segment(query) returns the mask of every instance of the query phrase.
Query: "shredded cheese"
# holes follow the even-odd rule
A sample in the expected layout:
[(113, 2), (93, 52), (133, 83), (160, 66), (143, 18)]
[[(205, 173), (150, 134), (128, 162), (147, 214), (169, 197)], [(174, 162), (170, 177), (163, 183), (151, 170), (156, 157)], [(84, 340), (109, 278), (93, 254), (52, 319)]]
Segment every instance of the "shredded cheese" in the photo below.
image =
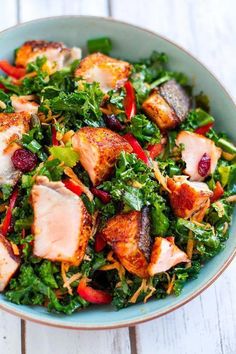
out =
[(31, 78), (37, 76), (37, 72), (35, 71), (28, 73), (19, 79), (19, 82), (21, 82), (26, 78)]
[(227, 232), (229, 225), (226, 221), (224, 224), (224, 230), (223, 228), (222, 233), (223, 235)]
[(192, 258), (194, 243), (193, 234), (191, 230), (189, 232), (189, 237), (187, 243), (187, 247), (186, 252), (189, 259), (191, 260)]
[(77, 176), (74, 172), (70, 167), (65, 167), (64, 169), (64, 173), (80, 186), (83, 191), (91, 202), (93, 199), (93, 195), (90, 191), (89, 188), (87, 188)]
[(159, 183), (163, 186), (164, 189), (170, 193), (170, 191), (168, 187), (167, 188), (167, 183), (166, 179), (162, 174), (158, 166), (158, 163), (155, 161), (153, 161), (153, 168), (155, 177)]
[(93, 239), (97, 231), (99, 223), (98, 221), (99, 221), (98, 217), (99, 213), (97, 210), (92, 216), (92, 228), (91, 237), (89, 238)]
[(125, 274), (125, 270), (123, 266), (115, 259), (113, 257), (113, 251), (110, 251), (107, 256), (107, 260), (112, 263), (103, 266), (98, 270), (106, 271), (116, 269), (118, 272), (119, 277), (122, 282), (122, 280)]
[(79, 273), (74, 274), (64, 282), (63, 287), (65, 288), (69, 288), (70, 284), (71, 284), (75, 281), (81, 278), (82, 277), (82, 273), (78, 272)]
[(14, 255), (19, 256), (20, 254), (19, 248), (18, 247), (15, 243), (11, 242), (10, 241)]
[(235, 158), (236, 154), (231, 154), (224, 151), (223, 150), (222, 155), (224, 158), (225, 159), (229, 161), (233, 160)]
[(0, 99), (0, 107), (1, 109), (5, 109), (6, 108), (6, 104), (2, 101)]
[(71, 285), (65, 285), (67, 282), (68, 281), (66, 273), (69, 269), (69, 267), (70, 267), (68, 263), (62, 262), (61, 265), (61, 274), (63, 281), (63, 287), (67, 288), (69, 294), (71, 295), (73, 294), (72, 289), (70, 286)]
[(149, 285), (149, 287), (150, 291), (148, 295), (146, 295), (143, 301), (145, 304), (149, 298), (154, 294), (156, 290), (153, 286)]
[(218, 209), (217, 211), (220, 218), (224, 216), (225, 210), (224, 211), (224, 206), (221, 201), (216, 201), (215, 204), (218, 208)]
[(174, 274), (171, 280), (171, 281), (168, 286), (166, 293), (169, 295), (170, 295), (173, 289), (174, 284), (176, 276), (175, 274)]
[(70, 140), (71, 142), (72, 136), (76, 133), (72, 130), (71, 130), (67, 132), (63, 135), (62, 140), (64, 144), (68, 143)]
[(234, 195), (227, 197), (226, 200), (228, 202), (236, 202), (236, 195)]
[(136, 302), (138, 298), (141, 293), (142, 292), (146, 292), (147, 288), (147, 279), (143, 279), (140, 286), (129, 300), (130, 303), (136, 303)]

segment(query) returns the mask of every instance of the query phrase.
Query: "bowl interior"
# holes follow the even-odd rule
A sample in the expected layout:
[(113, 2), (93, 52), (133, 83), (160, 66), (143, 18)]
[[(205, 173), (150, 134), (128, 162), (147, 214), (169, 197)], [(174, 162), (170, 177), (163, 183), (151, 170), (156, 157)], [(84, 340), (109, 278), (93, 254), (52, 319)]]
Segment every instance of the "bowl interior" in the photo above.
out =
[[(217, 128), (226, 132), (236, 142), (236, 126), (235, 122), (236, 108), (233, 102), (221, 85), (207, 69), (182, 49), (170, 42), (155, 34), (127, 24), (108, 19), (92, 17), (69, 16), (38, 20), (21, 25), (0, 33), (0, 48), (1, 58), (12, 59), (13, 50), (21, 45), (24, 41), (32, 39), (44, 39), (64, 42), (69, 46), (80, 46), (85, 52), (87, 39), (106, 35), (111, 38), (113, 45), (112, 55), (123, 58), (134, 60), (148, 56), (154, 50), (166, 52), (170, 59), (170, 67), (174, 70), (182, 71), (191, 77), (195, 85), (196, 93), (202, 90), (209, 95), (213, 114), (216, 118)], [(76, 328), (100, 328), (124, 326), (149, 319), (166, 313), (186, 302), (212, 282), (217, 275), (231, 259), (236, 248), (236, 216), (234, 212), (234, 221), (231, 227), (229, 239), (224, 250), (204, 266), (197, 280), (190, 281), (184, 288), (182, 294), (178, 297), (171, 296), (162, 300), (153, 300), (145, 304), (138, 304), (122, 310), (116, 311), (110, 306), (101, 307), (95, 306), (67, 317), (67, 316), (48, 313), (44, 308), (37, 307), (19, 306), (6, 301), (0, 294), (0, 307), (26, 318), (58, 326)]]

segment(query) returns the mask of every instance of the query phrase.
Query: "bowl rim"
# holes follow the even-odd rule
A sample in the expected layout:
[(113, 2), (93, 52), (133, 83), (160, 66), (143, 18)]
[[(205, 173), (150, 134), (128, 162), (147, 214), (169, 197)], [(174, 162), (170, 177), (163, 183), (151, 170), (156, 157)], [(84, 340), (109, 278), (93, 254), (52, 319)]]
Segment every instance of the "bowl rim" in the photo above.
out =
[[(37, 314), (32, 314), (28, 315), (22, 312), (22, 307), (19, 307), (19, 310), (10, 308), (7, 305), (0, 302), (0, 309), (5, 311), (22, 319), (31, 321), (35, 323), (42, 324), (52, 327), (77, 330), (94, 330), (115, 329), (134, 326), (163, 316), (183, 306), (195, 298), (215, 282), (230, 264), (236, 255), (236, 246), (235, 248), (217, 272), (204, 284), (200, 288), (189, 295), (185, 299), (174, 305), (170, 306), (164, 310), (159, 310), (155, 313), (139, 316), (142, 318), (134, 319), (135, 320), (129, 319), (121, 321), (117, 324), (116, 323), (108, 325), (93, 325), (88, 324), (80, 325), (75, 323), (71, 324), (63, 324), (61, 320), (58, 321), (56, 318), (42, 320)], [(176, 47), (189, 56), (202, 67), (208, 71), (208, 72), (217, 82), (221, 88), (232, 102), (236, 110), (236, 101), (224, 86), (216, 75), (212, 73), (211, 69), (189, 51), (167, 37), (160, 34), (145, 27), (138, 26), (125, 21), (115, 19), (110, 16), (76, 15), (59, 15), (55, 16), (52, 16), (34, 19), (17, 24), (0, 31), (0, 35), (6, 32), (23, 27), (28, 24), (40, 22), (47, 22), (51, 20), (62, 19), (80, 18), (101, 20), (109, 22), (116, 22), (145, 32), (158, 37)]]

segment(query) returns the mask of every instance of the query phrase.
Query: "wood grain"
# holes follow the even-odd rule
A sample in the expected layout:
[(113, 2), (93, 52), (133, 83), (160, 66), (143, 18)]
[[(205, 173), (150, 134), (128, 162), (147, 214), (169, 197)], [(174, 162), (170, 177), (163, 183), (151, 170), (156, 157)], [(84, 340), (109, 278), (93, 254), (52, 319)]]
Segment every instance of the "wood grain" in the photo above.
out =
[[(68, 354), (94, 354), (126, 353), (139, 354), (232, 354), (236, 354), (236, 304), (235, 300), (236, 286), (235, 278), (236, 268), (236, 260), (212, 287), (199, 297), (180, 309), (162, 318), (137, 326), (135, 330), (122, 329), (113, 331), (90, 332), (86, 331), (73, 331), (49, 328), (41, 325), (26, 322), (26, 343), (21, 344), (21, 331), (20, 320), (0, 311), (0, 353), (9, 354), (20, 354), (22, 349), (22, 354), (42, 354)], [(1, 7), (4, 11), (0, 12), (0, 30), (15, 24), (18, 18), (22, 21), (30, 20), (35, 18), (66, 14), (86, 14), (104, 16), (111, 15), (115, 18), (133, 23), (155, 31), (179, 43), (198, 57), (214, 72), (236, 97), (236, 61), (234, 57), (235, 50), (236, 24), (235, 18), (236, 2), (232, 0), (165, 0), (58, 0), (0, 0)], [(20, 7), (17, 14), (17, 3)]]

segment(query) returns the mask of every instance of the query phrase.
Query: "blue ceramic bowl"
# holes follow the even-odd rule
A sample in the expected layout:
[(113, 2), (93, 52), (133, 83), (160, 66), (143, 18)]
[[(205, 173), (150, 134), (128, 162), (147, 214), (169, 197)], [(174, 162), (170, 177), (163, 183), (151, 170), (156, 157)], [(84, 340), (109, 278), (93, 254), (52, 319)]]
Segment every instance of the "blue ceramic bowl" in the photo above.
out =
[[(170, 66), (173, 70), (182, 71), (194, 79), (196, 86), (196, 93), (202, 90), (209, 95), (211, 101), (212, 113), (216, 119), (218, 129), (225, 131), (236, 142), (236, 106), (223, 87), (207, 69), (186, 51), (169, 41), (156, 34), (131, 25), (110, 19), (93, 17), (67, 16), (36, 20), (8, 29), (0, 34), (0, 48), (1, 58), (12, 59), (13, 50), (21, 45), (24, 41), (32, 39), (41, 39), (65, 42), (69, 46), (79, 46), (86, 51), (86, 41), (91, 38), (102, 36), (109, 36), (112, 40), (113, 46), (112, 55), (133, 60), (148, 56), (154, 49), (168, 53), (170, 60)], [(43, 307), (18, 306), (9, 302), (0, 294), (0, 307), (5, 310), (23, 318), (59, 327), (79, 329), (93, 329), (114, 328), (132, 325), (163, 315), (179, 307), (194, 298), (210, 285), (223, 271), (234, 257), (236, 249), (236, 213), (234, 213), (234, 221), (231, 227), (229, 239), (224, 250), (204, 266), (197, 280), (190, 281), (184, 288), (182, 294), (178, 297), (170, 296), (162, 300), (152, 300), (145, 304), (137, 304), (117, 312), (111, 306), (92, 306), (84, 311), (79, 312), (69, 316), (48, 313)]]

